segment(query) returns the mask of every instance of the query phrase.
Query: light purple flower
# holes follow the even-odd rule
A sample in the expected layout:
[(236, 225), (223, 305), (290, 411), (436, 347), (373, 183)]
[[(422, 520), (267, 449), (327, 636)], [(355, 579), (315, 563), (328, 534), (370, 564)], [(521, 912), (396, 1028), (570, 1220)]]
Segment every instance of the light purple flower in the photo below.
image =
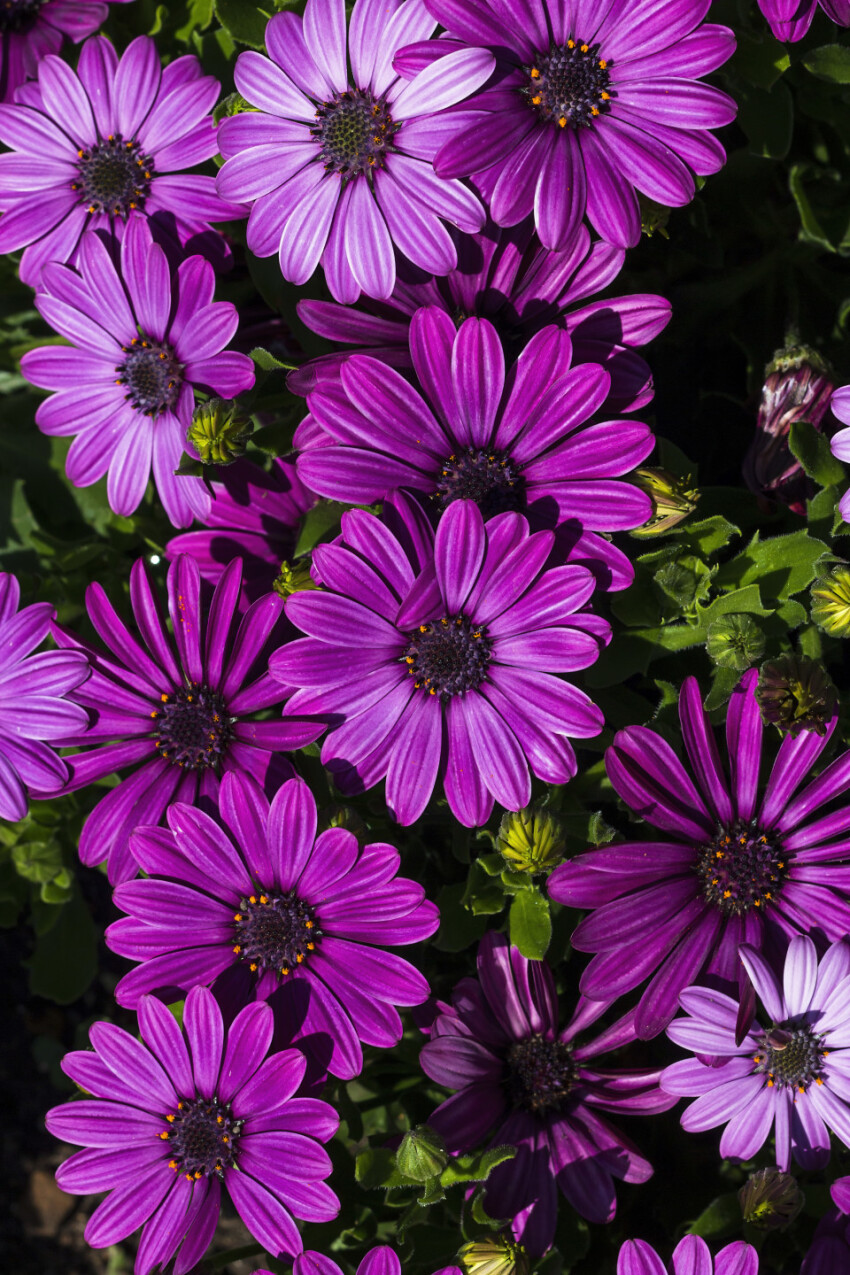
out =
[(0, 253), (24, 249), (19, 272), (24, 282), (37, 285), (48, 262), (75, 262), (85, 230), (103, 230), (121, 238), (132, 210), (155, 220), (162, 235), (177, 246), (209, 231), (208, 223), (245, 215), (241, 206), (229, 204), (216, 194), (214, 177), (180, 172), (210, 158), (217, 150), (216, 130), (210, 113), (219, 93), (219, 82), (204, 74), (196, 57), (179, 57), (163, 69), (153, 40), (142, 35), (131, 43), (119, 61), (111, 42), (100, 36), (83, 45), (76, 74), (60, 57), (48, 56), (38, 64), (38, 81), (18, 90), (16, 104), (0, 105), (0, 138), (11, 150), (0, 156)]
[[(831, 450), (838, 459), (846, 463), (850, 462), (850, 386), (842, 386), (833, 393), (830, 403), (830, 409), (834, 416), (847, 428), (839, 429), (830, 440)], [(842, 497), (839, 503), (839, 509), (844, 522), (850, 522), (850, 489)]]
[(843, 1177), (836, 1180), (829, 1189), (834, 1206), (819, 1221), (812, 1243), (801, 1264), (800, 1275), (832, 1275), (850, 1268), (850, 1225), (846, 1216), (850, 1211), (850, 1177)]
[(331, 1173), (331, 1160), (320, 1144), (334, 1135), (339, 1119), (327, 1103), (297, 1096), (307, 1066), (305, 1056), (294, 1048), (268, 1055), (274, 1029), (274, 1014), (262, 1001), (244, 1007), (225, 1032), (221, 1009), (207, 988), (195, 988), (185, 999), (182, 1032), (170, 1011), (154, 997), (144, 997), (139, 1006), (140, 1041), (114, 1024), (99, 1021), (89, 1029), (93, 1050), (66, 1054), (62, 1069), (87, 1093), (84, 1099), (53, 1108), (47, 1115), (47, 1127), (56, 1137), (85, 1148), (68, 1158), (55, 1175), (62, 1190), (74, 1194), (109, 1193), (90, 1216), (84, 1238), (95, 1249), (116, 1244), (143, 1228), (135, 1263), (135, 1275), (146, 1275), (174, 1259), (173, 1275), (185, 1275), (205, 1254), (218, 1222), (222, 1185), (250, 1233), (274, 1256), (295, 1256), (303, 1247), (293, 1216), (320, 1223), (335, 1218), (340, 1202), (323, 1180)]
[[(108, 5), (97, 0), (6, 0), (0, 14), (0, 102), (12, 100), (17, 88), (36, 73), (40, 60), (48, 54), (59, 54), (65, 35), (76, 44), (99, 28), (109, 13)], [(112, 0), (112, 3), (127, 3), (129, 0)]]
[[(389, 1246), (383, 1245), (370, 1249), (361, 1260), (356, 1270), (356, 1275), (401, 1275), (402, 1268), (398, 1257)], [(293, 1266), (293, 1275), (343, 1275), (342, 1270), (336, 1262), (323, 1254), (310, 1250), (306, 1250), (295, 1259)], [(263, 1271), (255, 1275), (264, 1275)], [(269, 1271), (265, 1275), (272, 1275)]]
[(59, 263), (46, 266), (36, 304), (42, 316), (70, 343), (29, 350), (21, 360), (22, 371), (36, 386), (57, 392), (39, 405), (35, 419), (43, 433), (62, 436), (77, 435), (65, 459), (68, 477), (75, 486), (86, 487), (106, 474), (109, 505), (117, 513), (129, 517), (142, 501), (152, 472), (159, 496), (173, 525), (187, 526), (208, 501), (201, 479), (174, 475), (182, 457), (189, 449), (185, 436), (194, 410), (196, 384), (230, 398), (254, 385), (253, 363), (247, 355), (223, 350), (239, 323), (236, 308), (228, 302), (214, 302), (215, 275), (211, 264), (198, 255), (185, 259), (173, 277), (163, 249), (153, 242), (146, 219), (134, 213), (126, 227), (117, 266), (99, 235), (87, 233), (80, 249), (79, 273)]
[(427, 1123), (443, 1136), (451, 1152), (468, 1152), (481, 1144), (517, 1146), (517, 1157), (498, 1166), (486, 1181), (485, 1208), (491, 1218), (511, 1218), (514, 1236), (534, 1255), (542, 1254), (553, 1242), (559, 1189), (578, 1213), (594, 1222), (611, 1221), (616, 1211), (615, 1179), (644, 1183), (652, 1174), (652, 1167), (625, 1135), (597, 1113), (649, 1114), (667, 1110), (674, 1102), (657, 1088), (660, 1070), (613, 1070), (597, 1068), (597, 1058), (636, 1039), (631, 1012), (584, 1044), (576, 1038), (600, 1018), (608, 1006), (581, 998), (566, 1027), (558, 1029), (559, 1009), (553, 974), (545, 961), (527, 961), (502, 935), (490, 930), (481, 941), (477, 959), (478, 979), (465, 978), (456, 986), (451, 1005), (441, 1003), (429, 1042), (422, 1051), (419, 1062), (428, 1077), (456, 1092), (430, 1116)]
[(456, 249), (443, 221), (470, 233), (480, 230), (486, 215), (477, 197), (458, 181), (437, 178), (430, 161), (445, 135), (444, 110), (478, 88), (491, 72), (495, 59), (484, 49), (459, 50), (407, 82), (392, 70), (392, 56), (402, 44), (431, 37), (437, 25), (420, 0), (356, 0), (347, 31), (345, 0), (308, 0), (303, 18), (288, 12), (275, 15), (266, 28), (267, 57), (250, 50), (239, 55), (234, 74), (237, 89), (255, 109), (224, 120), (218, 138), (226, 162), (217, 177), (219, 193), (226, 199), (252, 204), (247, 231), (248, 247), (261, 258), (277, 254), (283, 276), (296, 284), (306, 283), (321, 260), (331, 294), (341, 303), (353, 303), (362, 291), (373, 297), (389, 297), (396, 280), (395, 250), (429, 273), (444, 274), (456, 266)]
[(462, 499), (449, 506), (435, 534), (421, 509), (400, 493), (385, 505), (385, 522), (362, 510), (343, 514), (341, 539), (313, 551), (323, 590), (293, 594), (286, 602), (287, 617), (309, 637), (285, 645), (271, 656), (270, 673), (297, 689), (283, 713), (314, 714), (331, 725), (321, 756), (343, 793), (363, 792), (386, 777), (386, 801), (398, 823), (411, 824), (422, 814), (439, 779), (454, 815), (467, 826), (485, 823), (496, 800), (511, 810), (528, 804), (531, 770), (546, 782), (565, 783), (576, 773), (576, 759), (567, 737), (593, 737), (602, 729), (603, 717), (584, 692), (555, 675), (592, 665), (609, 633), (608, 623), (581, 609), (595, 588), (592, 574), (579, 564), (546, 569), (554, 539), (552, 532), (531, 533), (523, 516), (507, 512), (485, 523), (476, 504)]
[(68, 767), (51, 745), (71, 732), (87, 728), (87, 712), (66, 698), (90, 675), (86, 659), (78, 653), (52, 650), (31, 654), (47, 638), (55, 611), (49, 603), (37, 603), (20, 609), (20, 587), (14, 575), (0, 571), (0, 818), (15, 822), (26, 817), (29, 794), (45, 798), (61, 789), (68, 777)]
[(776, 39), (788, 42), (796, 42), (806, 36), (819, 5), (829, 19), (844, 28), (850, 26), (850, 0), (758, 0), (759, 7), (767, 20)]
[[(687, 1235), (679, 1242), (672, 1255), (671, 1275), (758, 1275), (759, 1261), (757, 1250), (743, 1241), (735, 1241), (719, 1251), (713, 1261), (708, 1246), (702, 1238), (694, 1235)], [(668, 1269), (656, 1252), (649, 1244), (641, 1240), (628, 1240), (622, 1246), (618, 1256), (617, 1275), (668, 1275)]]
[(747, 671), (732, 696), (727, 710), (728, 778), (694, 677), (684, 681), (679, 702), (682, 736), (691, 774), (667, 742), (652, 729), (634, 725), (618, 733), (606, 755), (606, 770), (617, 794), (635, 814), (661, 831), (656, 840), (613, 844), (577, 857), (556, 869), (547, 882), (551, 897), (568, 906), (594, 909), (571, 936), (576, 949), (596, 953), (580, 978), (583, 994), (604, 1000), (620, 996), (651, 977), (637, 1009), (637, 1033), (646, 1038), (661, 1032), (673, 1015), (680, 990), (704, 976), (730, 992), (739, 988), (743, 1018), (752, 1011), (752, 992), (737, 955), (742, 941), (776, 956), (783, 951), (789, 937), (817, 926), (833, 941), (850, 931), (850, 899), (847, 888), (850, 806), (830, 804), (844, 795), (850, 780), (850, 752), (843, 753), (806, 784), (806, 779), (835, 731), (835, 717), (822, 735), (807, 730), (783, 740), (762, 794), (759, 789), (764, 728), (755, 694), (759, 670)]
[(850, 1146), (850, 944), (846, 939), (833, 943), (820, 960), (811, 937), (796, 934), (788, 946), (780, 977), (762, 955), (748, 944), (741, 944), (739, 956), (765, 1011), (736, 1045), (739, 1003), (722, 993), (694, 985), (681, 993), (679, 1003), (690, 1017), (674, 1020), (666, 1030), (670, 1039), (699, 1056), (673, 1064), (664, 1071), (660, 1085), (670, 1095), (697, 1097), (680, 1118), (688, 1132), (699, 1132), (725, 1124), (719, 1155), (742, 1160), (753, 1158), (773, 1132), (777, 1167), (788, 1172), (792, 1156), (804, 1169), (822, 1169), (830, 1159), (830, 1129), (846, 1146)]

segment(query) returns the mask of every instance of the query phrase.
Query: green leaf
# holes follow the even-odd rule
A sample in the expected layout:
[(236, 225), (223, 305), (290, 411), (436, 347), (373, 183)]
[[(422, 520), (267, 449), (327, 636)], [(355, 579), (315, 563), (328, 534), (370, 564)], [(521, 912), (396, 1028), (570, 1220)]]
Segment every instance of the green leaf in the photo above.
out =
[(707, 1238), (721, 1239), (739, 1232), (742, 1224), (742, 1216), (737, 1194), (733, 1192), (716, 1197), (691, 1225), (687, 1233)]
[(828, 44), (812, 50), (801, 61), (808, 71), (820, 79), (835, 83), (845, 84), (850, 83), (850, 48), (839, 44)]
[(801, 224), (801, 239), (820, 245), (826, 251), (834, 252), (835, 248), (820, 223), (812, 205), (804, 184), (804, 177), (810, 168), (809, 164), (799, 163), (792, 166), (789, 172), (789, 187), (796, 204)]
[(69, 901), (57, 910), (57, 921), (38, 938), (33, 955), (29, 962), (31, 994), (42, 996), (59, 1004), (71, 1004), (87, 990), (97, 971), (97, 935), (90, 911), (76, 888)]
[[(730, 562), (722, 565), (717, 572), (714, 583), (719, 588), (733, 588), (758, 583), (764, 599), (783, 600), (805, 589), (815, 578), (815, 564), (827, 548), (824, 542), (810, 536), (806, 530), (796, 532), (762, 541), (757, 531), (747, 547)], [(740, 611), (747, 609), (739, 606), (734, 609)]]
[(334, 502), (322, 500), (317, 503), (307, 514), (303, 521), (293, 555), (294, 559), (308, 552), (318, 543), (329, 538), (330, 533), (335, 531), (347, 506)]
[[(466, 889), (461, 901), (464, 907), (468, 908), (475, 916), (484, 915), (493, 915), (501, 911), (505, 904), (505, 895), (498, 880), (488, 873), (479, 859), (471, 865), (467, 880)], [(501, 856), (494, 856), (501, 860), (501, 866), (505, 867)]]
[(269, 371), (281, 370), (288, 371), (294, 370), (297, 365), (280, 361), (271, 353), (267, 350), (261, 347), (256, 347), (250, 351), (250, 356), (257, 365), (264, 370)]
[(717, 667), (710, 690), (705, 700), (706, 711), (710, 713), (726, 704), (730, 698), (735, 687), (738, 683), (741, 675), (740, 671), (733, 667)]
[(844, 467), (832, 454), (828, 439), (809, 422), (804, 420), (798, 420), (791, 424), (788, 442), (791, 451), (808, 475), (822, 488), (843, 482), (844, 477)]
[(706, 557), (729, 544), (732, 538), (741, 535), (740, 528), (721, 515), (714, 515), (698, 521), (683, 523), (676, 531), (678, 538), (685, 541), (697, 552)]
[(751, 153), (762, 158), (781, 159), (788, 154), (793, 132), (794, 100), (790, 91), (784, 83), (778, 82), (768, 91), (753, 85), (744, 92), (739, 106), (738, 121), (749, 139)]
[(442, 888), (436, 900), (440, 916), (440, 928), (432, 942), (438, 950), (446, 952), (457, 952), (463, 950), (481, 938), (487, 926), (486, 917), (473, 916), (472, 912), (464, 907), (461, 901), (466, 889), (465, 881)]
[(548, 901), (535, 886), (520, 891), (514, 896), (509, 915), (510, 940), (526, 959), (542, 960), (549, 946), (552, 930)]
[(236, 42), (250, 46), (255, 49), (262, 49), (264, 45), (265, 29), (270, 16), (247, 0), (215, 0), (215, 11), (220, 23)]
[(457, 1156), (447, 1165), (440, 1176), (441, 1183), (445, 1187), (460, 1183), (486, 1180), (491, 1172), (499, 1165), (515, 1156), (518, 1150), (513, 1146), (501, 1145), (486, 1151)]
[[(365, 1189), (374, 1189), (386, 1187), (392, 1178), (397, 1175), (394, 1152), (386, 1148), (376, 1147), (368, 1147), (355, 1158), (355, 1181)], [(410, 1186), (419, 1185), (410, 1179)]]
[(765, 607), (762, 602), (759, 584), (752, 584), (739, 589), (734, 590), (716, 599), (707, 606), (698, 608), (699, 622), (705, 627), (709, 626), (722, 616), (735, 613), (742, 614), (750, 614), (766, 617), (772, 614), (773, 609)]

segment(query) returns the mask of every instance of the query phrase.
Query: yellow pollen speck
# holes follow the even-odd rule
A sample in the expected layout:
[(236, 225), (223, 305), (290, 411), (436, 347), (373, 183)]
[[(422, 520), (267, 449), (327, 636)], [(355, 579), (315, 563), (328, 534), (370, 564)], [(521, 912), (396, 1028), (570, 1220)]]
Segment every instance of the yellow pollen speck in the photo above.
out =
[(234, 918), (233, 919), (238, 922), (242, 920), (242, 914), (240, 913), (236, 913), (238, 914), (234, 914)]
[(264, 895), (260, 895), (259, 900), (260, 904), (265, 905), (268, 903), (268, 897)]
[(248, 901), (252, 904), (256, 904), (257, 900), (256, 896), (250, 896)]
[(770, 1087), (774, 1087), (774, 1082), (772, 1078), (768, 1078), (767, 1082), (767, 1086)]
[(176, 1117), (174, 1114), (167, 1114), (166, 1118), (170, 1124), (171, 1123), (175, 1121)]
[(541, 97), (539, 94), (534, 96), (531, 100), (533, 105), (539, 105), (541, 101)]
[(558, 122), (560, 127), (564, 128), (567, 124), (567, 120), (565, 116), (561, 116)]
[(216, 1119), (218, 1124), (222, 1124), (224, 1119), (223, 1116), (219, 1115)]
[(238, 955), (242, 950), (241, 945), (236, 944), (232, 949), (233, 953)]
[(228, 1144), (230, 1140), (226, 1135), (222, 1137), (222, 1141), (224, 1144)]
[(600, 96), (603, 101), (607, 101), (610, 100), (610, 95), (607, 91), (602, 91)]
[(158, 1136), (163, 1140), (168, 1140), (169, 1136), (168, 1131), (162, 1131)]
[(723, 898), (727, 898), (731, 897), (731, 891), (727, 890), (723, 893)]
[(759, 907), (762, 901), (758, 899), (754, 899), (753, 903), (755, 907)]
[(819, 1086), (823, 1084), (823, 1082), (822, 1078), (818, 1077), (816, 1077), (816, 1082)]
[(600, 113), (597, 107), (592, 107), (591, 110), (591, 114), (596, 117)]
[(201, 1170), (196, 1170), (194, 1174), (194, 1176), (195, 1180), (199, 1180), (203, 1175)]
[(598, 64), (601, 69), (606, 69), (608, 64), (606, 59), (600, 59)]
[(296, 962), (299, 964), (303, 963), (304, 957), (302, 953), (298, 952), (296, 955)]
[(575, 41), (571, 39), (567, 41), (567, 47), (571, 49), (575, 48)]
[(587, 53), (589, 50), (589, 46), (586, 44), (582, 44), (580, 47), (580, 51), (583, 53)]
[(252, 962), (249, 967), (250, 971), (252, 972), (256, 972), (258, 968), (257, 964)]
[(540, 79), (540, 74), (539, 70), (535, 67), (531, 69), (530, 75), (532, 79)]
[(798, 1091), (802, 1094), (806, 1093), (804, 1086), (800, 1085), (799, 1087), (798, 1085)]
[(315, 949), (315, 943), (313, 942), (308, 942), (307, 945), (308, 950), (311, 951)]
[(285, 966), (281, 967), (281, 974), (285, 975), (289, 975), (290, 971), (289, 967)]
[(310, 920), (309, 920), (305, 922), (305, 928), (310, 929), (314, 928), (314, 922)]
[(423, 633), (424, 633), (428, 631), (428, 625), (419, 625), (419, 631)]
[(186, 1180), (191, 1183), (194, 1179), (191, 1173), (186, 1173), (185, 1176)]
[(178, 1163), (174, 1160), (168, 1161), (168, 1167), (176, 1171), (178, 1168)]

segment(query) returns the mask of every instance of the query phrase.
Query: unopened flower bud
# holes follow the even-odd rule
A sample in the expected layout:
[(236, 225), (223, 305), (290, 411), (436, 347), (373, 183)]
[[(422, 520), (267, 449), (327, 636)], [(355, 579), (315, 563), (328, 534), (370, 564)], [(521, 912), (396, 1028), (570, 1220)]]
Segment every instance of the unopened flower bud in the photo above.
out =
[(804, 1203), (804, 1197), (794, 1177), (775, 1168), (766, 1168), (754, 1172), (738, 1193), (738, 1197), (744, 1221), (761, 1229), (770, 1230), (783, 1230), (799, 1215)]
[(247, 441), (254, 429), (250, 417), (240, 411), (233, 402), (215, 398), (196, 406), (187, 434), (188, 441), (196, 449), (203, 464), (228, 465), (244, 454)]
[(663, 468), (645, 467), (635, 471), (632, 480), (638, 487), (649, 495), (653, 503), (654, 511), (647, 523), (631, 532), (634, 537), (643, 538), (663, 535), (695, 511), (700, 495), (699, 489), (689, 487), (690, 478), (678, 478)]
[(427, 1125), (419, 1125), (406, 1133), (396, 1154), (396, 1162), (399, 1170), (407, 1177), (420, 1182), (425, 1182), (441, 1173), (449, 1161), (449, 1155), (444, 1141), (438, 1133)]
[(658, 203), (639, 192), (638, 196), (641, 221), (641, 232), (650, 239), (656, 233), (669, 240), (669, 235), (666, 229), (671, 212), (670, 208)]
[(812, 597), (811, 616), (814, 623), (829, 635), (835, 637), (850, 637), (850, 564), (840, 563), (832, 568), (829, 574), (813, 583), (811, 593)]
[(464, 1269), (470, 1275), (527, 1275), (530, 1270), (530, 1263), (524, 1247), (502, 1234), (495, 1234), (465, 1244), (459, 1251), (458, 1255)]
[(707, 631), (706, 651), (709, 656), (717, 666), (743, 672), (761, 659), (765, 651), (765, 638), (761, 629), (751, 616), (745, 613), (731, 613), (718, 619), (710, 624)]
[(803, 730), (811, 730), (820, 735), (824, 734), (836, 710), (838, 701), (836, 689), (823, 666), (807, 656), (785, 655), (762, 665), (757, 692), (757, 697), (765, 722), (777, 726), (779, 730), (794, 737)]
[(285, 598), (296, 592), (314, 590), (319, 588), (311, 576), (310, 563), (309, 559), (303, 559), (292, 564), (286, 561), (281, 563), (280, 572), (273, 582), (273, 588), (281, 596)]
[(515, 812), (507, 812), (503, 815), (496, 841), (496, 847), (512, 870), (531, 874), (548, 872), (562, 862), (565, 854), (565, 839), (561, 822), (544, 807), (530, 806)]

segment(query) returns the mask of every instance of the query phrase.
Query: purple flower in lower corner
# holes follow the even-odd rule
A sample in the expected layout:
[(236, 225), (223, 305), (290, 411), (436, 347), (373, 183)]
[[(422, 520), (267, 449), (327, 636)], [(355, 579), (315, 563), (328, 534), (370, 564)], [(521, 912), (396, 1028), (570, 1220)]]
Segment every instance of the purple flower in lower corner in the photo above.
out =
[[(845, 385), (836, 390), (830, 401), (830, 411), (844, 427), (835, 432), (830, 441), (831, 450), (838, 459), (846, 463), (850, 462), (850, 385)], [(842, 497), (839, 503), (839, 509), (844, 522), (850, 522), (850, 489)]]
[(331, 1173), (331, 1160), (320, 1144), (334, 1135), (339, 1121), (331, 1106), (321, 1101), (297, 1096), (306, 1069), (306, 1057), (295, 1048), (268, 1055), (274, 1031), (273, 1012), (262, 1002), (244, 1007), (225, 1032), (221, 1011), (210, 991), (197, 987), (185, 999), (182, 1032), (170, 1011), (152, 996), (139, 1004), (140, 1041), (112, 1023), (96, 1022), (89, 1031), (93, 1050), (66, 1054), (62, 1069), (85, 1091), (85, 1098), (52, 1109), (47, 1116), (48, 1129), (58, 1138), (84, 1148), (70, 1157), (56, 1172), (61, 1189), (74, 1195), (110, 1191), (89, 1218), (84, 1237), (95, 1249), (118, 1243), (142, 1228), (135, 1266), (135, 1275), (144, 1275), (174, 1259), (173, 1275), (183, 1275), (199, 1262), (213, 1239), (223, 1186), (251, 1235), (275, 1256), (299, 1254), (303, 1244), (294, 1217), (316, 1222), (332, 1220), (339, 1212), (339, 1200), (323, 1180)]
[(20, 609), (20, 585), (13, 575), (0, 571), (0, 818), (15, 822), (26, 817), (29, 795), (48, 796), (60, 790), (67, 780), (69, 770), (52, 745), (70, 732), (85, 730), (88, 720), (85, 710), (66, 698), (90, 676), (86, 657), (75, 652), (50, 650), (31, 654), (47, 638), (55, 610), (49, 603), (38, 603)]
[(69, 734), (61, 742), (83, 748), (66, 759), (70, 774), (67, 791), (79, 790), (117, 771), (133, 767), (133, 773), (105, 794), (85, 822), (78, 849), (86, 865), (108, 859), (111, 882), (133, 878), (139, 869), (129, 849), (129, 837), (137, 826), (158, 824), (170, 802), (215, 800), (223, 772), (234, 770), (249, 774), (273, 792), (293, 771), (280, 753), (315, 740), (322, 727), (293, 720), (257, 720), (258, 714), (285, 699), (286, 689), (267, 673), (267, 652), (278, 637), (283, 619), (283, 601), (273, 593), (258, 599), (241, 618), (237, 614), (241, 585), (241, 560), (230, 562), (211, 598), (204, 598), (197, 564), (184, 554), (173, 563), (168, 572), (168, 607), (174, 635), (169, 636), (144, 560), (136, 561), (130, 575), (130, 597), (137, 633), (133, 633), (119, 617), (100, 585), (91, 584), (86, 594), (89, 618), (104, 647), (85, 641), (67, 628), (54, 625), (54, 635), (60, 647), (84, 653), (92, 675), (71, 696), (91, 714), (90, 728)]
[(850, 26), (850, 0), (758, 0), (759, 7), (770, 25), (771, 31), (775, 38), (782, 41), (793, 42), (799, 41), (807, 34), (819, 6), (828, 17), (839, 26), (846, 27)]
[[(12, 101), (19, 86), (36, 74), (40, 60), (49, 54), (60, 54), (65, 36), (77, 44), (100, 27), (109, 13), (108, 4), (98, 0), (6, 0), (0, 20), (0, 102)], [(112, 0), (112, 3), (127, 3), (129, 0)]]
[[(372, 1248), (366, 1253), (357, 1267), (355, 1275), (401, 1275), (402, 1268), (398, 1256), (389, 1246), (383, 1245)], [(343, 1275), (342, 1270), (336, 1262), (323, 1254), (310, 1250), (306, 1250), (295, 1259), (293, 1266), (293, 1275)], [(255, 1275), (265, 1275), (262, 1271)]]
[[(737, 1241), (720, 1250), (712, 1261), (710, 1251), (706, 1243), (701, 1237), (689, 1235), (680, 1241), (673, 1253), (670, 1275), (758, 1275), (759, 1259), (757, 1250), (743, 1241)], [(628, 1240), (622, 1246), (618, 1256), (617, 1275), (668, 1275), (668, 1269), (653, 1247), (641, 1240)]]
[(468, 1152), (483, 1143), (516, 1145), (517, 1157), (498, 1166), (487, 1180), (485, 1206), (490, 1217), (513, 1219), (513, 1234), (535, 1257), (548, 1249), (554, 1236), (559, 1189), (577, 1212), (593, 1222), (610, 1222), (616, 1211), (614, 1178), (638, 1184), (652, 1176), (652, 1167), (624, 1134), (598, 1113), (649, 1114), (667, 1110), (675, 1101), (657, 1087), (661, 1070), (610, 1070), (597, 1068), (597, 1058), (634, 1040), (633, 1014), (628, 1014), (584, 1044), (577, 1039), (609, 1006), (581, 999), (566, 1027), (559, 1029), (559, 1009), (553, 974), (545, 961), (528, 961), (500, 934), (490, 931), (482, 939), (477, 957), (478, 979), (465, 978), (457, 985), (451, 1005), (442, 1004), (429, 1041), (420, 1054), (421, 1067), (433, 1081), (457, 1091), (428, 1118), (428, 1124), (443, 1136), (450, 1152)]
[(752, 990), (737, 955), (743, 941), (778, 958), (791, 935), (817, 928), (831, 941), (850, 931), (850, 895), (847, 890), (849, 809), (829, 805), (845, 793), (850, 777), (850, 752), (843, 753), (806, 784), (806, 778), (835, 732), (835, 716), (822, 735), (807, 730), (783, 741), (762, 792), (759, 786), (764, 728), (756, 696), (758, 670), (748, 670), (732, 695), (727, 712), (728, 777), (694, 677), (682, 686), (678, 710), (690, 774), (668, 743), (653, 730), (636, 725), (618, 733), (606, 755), (606, 769), (616, 792), (632, 811), (659, 831), (654, 840), (613, 844), (580, 856), (556, 869), (547, 883), (552, 898), (569, 906), (594, 909), (571, 936), (576, 949), (596, 953), (580, 978), (583, 994), (600, 999), (616, 998), (650, 978), (637, 1009), (637, 1032), (646, 1039), (659, 1033), (672, 1018), (681, 989), (704, 978), (742, 996), (742, 1021), (752, 1009)]
[(828, 1210), (818, 1223), (812, 1243), (801, 1264), (800, 1275), (834, 1275), (850, 1268), (850, 1222), (847, 1217), (850, 1212), (850, 1176), (837, 1179), (830, 1188), (834, 1208)]
[(690, 1017), (673, 1020), (666, 1030), (670, 1039), (698, 1056), (668, 1066), (661, 1079), (662, 1088), (671, 1095), (696, 1097), (680, 1118), (688, 1132), (699, 1132), (725, 1124), (719, 1155), (742, 1160), (752, 1159), (773, 1132), (775, 1139), (775, 1162), (781, 1170), (788, 1171), (792, 1156), (805, 1169), (822, 1169), (830, 1159), (830, 1130), (850, 1148), (850, 944), (846, 939), (833, 943), (820, 960), (814, 942), (806, 935), (796, 935), (789, 944), (780, 976), (756, 949), (744, 943), (739, 950), (740, 958), (764, 1010), (736, 1044), (740, 1004), (724, 994), (704, 987), (692, 986), (681, 993), (679, 1003)]

